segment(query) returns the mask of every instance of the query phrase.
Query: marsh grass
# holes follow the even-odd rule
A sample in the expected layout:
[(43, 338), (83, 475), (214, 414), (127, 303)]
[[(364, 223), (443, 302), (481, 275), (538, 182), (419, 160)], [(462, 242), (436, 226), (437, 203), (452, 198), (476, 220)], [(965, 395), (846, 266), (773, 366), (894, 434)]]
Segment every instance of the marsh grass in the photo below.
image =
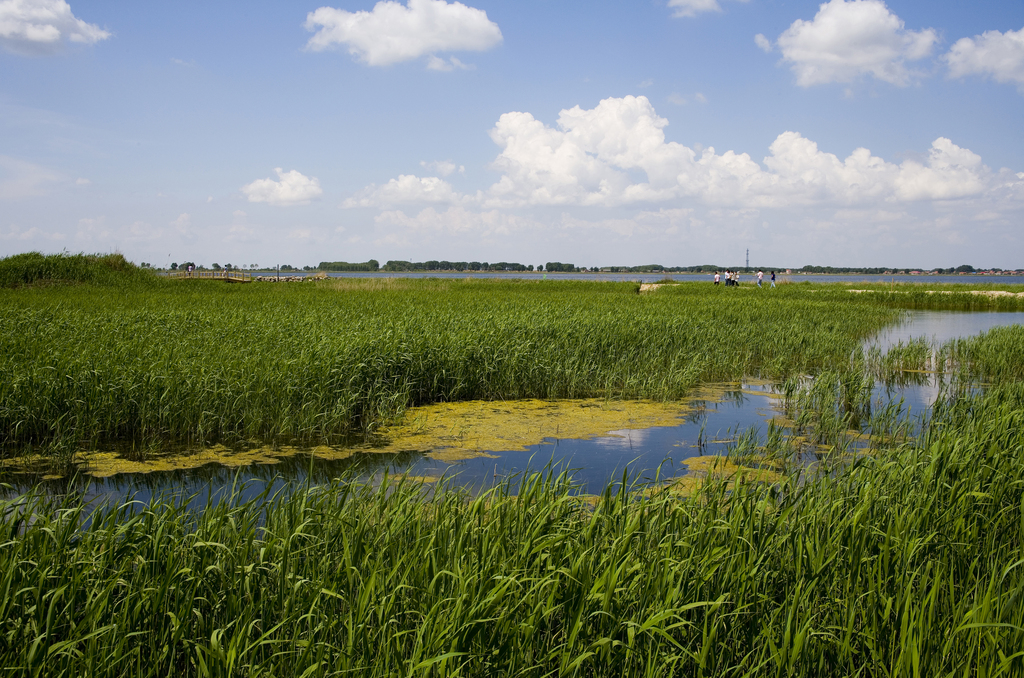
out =
[(227, 285), (190, 281), (140, 289), (89, 286), (0, 292), (0, 447), (4, 454), (41, 453), (69, 464), (78, 451), (127, 446), (144, 455), (161, 449), (236, 445), (253, 439), (272, 444), (330, 444), (372, 434), (412, 405), (465, 400), (589, 397), (679, 399), (698, 383), (752, 376), (776, 378), (795, 373), (813, 373), (845, 359), (858, 343), (900, 313), (875, 303), (840, 303), (821, 295), (725, 294), (734, 292), (691, 283), (667, 288), (670, 293), (636, 296), (636, 284), (524, 280), (346, 280), (287, 286)]
[(937, 283), (849, 283), (821, 284), (805, 282), (785, 287), (787, 293), (807, 293), (810, 288), (820, 288), (819, 293), (829, 297), (846, 296), (860, 297), (863, 303), (880, 303), (891, 307), (910, 310), (1008, 311), (1024, 311), (1024, 295), (1019, 284), (985, 283), (981, 284)]
[(938, 364), (961, 379), (971, 379), (983, 382), (1000, 384), (1016, 382), (1024, 380), (1024, 326), (1016, 325), (994, 328), (988, 332), (972, 338), (953, 340), (937, 348)]
[[(68, 294), (1, 292), (0, 409), (9, 444), (77, 448), (107, 440), (174, 440), (280, 430), (313, 437), (376, 422), (414, 402), (517, 393), (653, 395), (671, 398), (705, 375), (756, 373), (783, 376), (786, 409), (806, 434), (835, 452), (834, 461), (808, 469), (787, 462), (795, 448), (785, 425), (772, 421), (765, 435), (736, 431), (728, 459), (707, 461), (707, 473), (687, 497), (622, 480), (587, 498), (564, 473), (527, 474), (472, 495), (445, 481), (429, 486), (401, 476), (361, 484), (353, 474), (244, 499), (237, 485), (227, 499), (191, 509), (187, 496), (91, 507), (76, 494), (25, 494), (0, 503), (0, 664), (12, 675), (41, 676), (938, 676), (1017, 676), (1024, 671), (1024, 386), (1019, 377), (1024, 334), (1013, 328), (938, 347), (939, 363), (964, 383), (986, 378), (985, 392), (962, 388), (938, 400), (929, 417), (911, 426), (899, 401), (879, 408), (869, 398), (877, 374), (896, 375), (921, 364), (925, 351), (914, 343), (885, 356), (856, 351), (859, 341), (897, 312), (851, 294), (742, 294), (683, 285), (640, 298), (631, 287), (578, 285), (418, 281), (400, 289), (303, 286), (229, 289), (198, 285), (139, 294), (67, 288)], [(847, 454), (850, 435), (871, 433), (871, 454)]]
[(934, 390), (932, 409), (940, 413), (962, 400), (970, 401), (972, 396), (995, 387), (1010, 386), (1024, 382), (1024, 327), (1014, 325), (994, 328), (977, 336), (937, 343), (922, 339), (899, 342), (883, 353), (876, 347), (854, 350), (846, 366), (822, 371), (812, 378), (806, 376), (789, 378), (781, 387), (788, 424), (794, 434), (804, 435), (813, 442), (841, 452), (840, 459), (853, 446), (859, 446), (867, 436), (873, 448), (917, 437), (928, 425), (928, 412), (912, 417), (902, 398), (894, 399), (892, 395), (907, 386), (926, 386)]
[(1017, 384), (948, 405), (917, 440), (891, 446), (885, 456), (862, 457), (829, 473), (766, 484), (710, 475), (691, 498), (645, 491), (625, 480), (592, 502), (581, 500), (567, 476), (532, 475), (472, 497), (448, 486), (428, 490), (404, 478), (367, 486), (343, 478), (327, 485), (189, 509), (179, 500), (88, 509), (77, 500), (28, 496), (0, 505), (1, 664), (23, 675), (158, 676), (173, 675), (626, 676), (1017, 675), (1024, 670), (1024, 571), (1019, 566), (1024, 535), (1024, 390)]
[(154, 273), (141, 269), (128, 261), (119, 253), (101, 255), (67, 254), (42, 255), (38, 251), (0, 258), (0, 288), (9, 288), (33, 286), (59, 286), (81, 284), (128, 287), (151, 287), (162, 282)]

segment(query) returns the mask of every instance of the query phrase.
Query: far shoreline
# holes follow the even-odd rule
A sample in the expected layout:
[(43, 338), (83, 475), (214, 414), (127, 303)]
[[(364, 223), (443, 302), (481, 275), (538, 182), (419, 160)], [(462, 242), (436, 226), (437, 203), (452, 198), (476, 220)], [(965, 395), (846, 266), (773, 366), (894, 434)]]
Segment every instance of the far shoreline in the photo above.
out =
[[(328, 278), (407, 278), (486, 279), (562, 280), (652, 283), (668, 279), (690, 282), (712, 282), (714, 272), (571, 272), (517, 271), (357, 271), (281, 270), (280, 277), (309, 277), (326, 274)], [(851, 283), (864, 282), (904, 284), (1024, 285), (1024, 274), (894, 274), (852, 273), (836, 274), (803, 272), (781, 273), (776, 269), (777, 283)], [(275, 277), (279, 274), (276, 270), (253, 269), (244, 271), (254, 276)], [(752, 273), (740, 273), (740, 283), (756, 284), (756, 268)], [(771, 269), (762, 269), (765, 274), (764, 286), (768, 286)], [(163, 276), (168, 271), (159, 271)]]

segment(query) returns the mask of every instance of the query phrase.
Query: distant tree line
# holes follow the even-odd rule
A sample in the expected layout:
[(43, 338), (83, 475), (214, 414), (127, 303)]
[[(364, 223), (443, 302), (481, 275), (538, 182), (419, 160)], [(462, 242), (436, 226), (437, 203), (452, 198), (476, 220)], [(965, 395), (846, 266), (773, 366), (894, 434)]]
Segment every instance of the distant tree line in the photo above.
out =
[(629, 267), (621, 266), (600, 267), (601, 272), (624, 273), (643, 273), (660, 272), (673, 273), (696, 272), (711, 272), (725, 270), (720, 266), (709, 264), (689, 266), (684, 266), (668, 267), (657, 264), (649, 264)]
[(435, 260), (431, 260), (423, 262), (413, 262), (397, 260), (389, 260), (381, 270), (392, 272), (437, 271), (514, 271), (521, 272), (534, 270), (533, 265), (524, 265), (513, 262), (498, 262), (494, 263)]
[[(280, 265), (279, 270), (292, 272), (296, 271), (375, 272), (459, 271), (512, 272), (546, 271), (553, 272), (660, 273), (709, 273), (726, 270), (751, 273), (759, 268), (763, 270), (787, 271), (785, 266), (746, 267), (742, 266), (726, 267), (714, 264), (669, 267), (658, 264), (649, 264), (632, 266), (578, 267), (571, 263), (549, 262), (535, 267), (514, 262), (493, 262), (432, 260), (417, 262), (390, 259), (382, 268), (377, 260), (371, 259), (365, 262), (323, 261), (316, 267), (306, 265), (300, 268), (285, 264)], [(895, 275), (917, 273), (943, 274), (948, 275), (987, 272), (999, 273), (1004, 271), (999, 268), (979, 269), (966, 264), (955, 267), (926, 269), (873, 267), (840, 267), (807, 265), (791, 271), (795, 273), (822, 274), (862, 274)], [(196, 270), (211, 270), (187, 260), (186, 262), (169, 264), (170, 270), (185, 270), (191, 265)], [(246, 269), (244, 265), (239, 267), (229, 263), (222, 265), (214, 261), (210, 266), (213, 271)], [(143, 262), (140, 268), (152, 268), (151, 264)], [(257, 264), (249, 264), (248, 268), (254, 270), (258, 268)]]
[(799, 269), (799, 272), (806, 273), (829, 274), (847, 274), (851, 273), (864, 274), (881, 274), (894, 271), (894, 269), (882, 267), (840, 267), (807, 265)]
[[(216, 262), (212, 263), (209, 268), (201, 264), (197, 265), (194, 261), (186, 261), (181, 263), (174, 262), (169, 265), (169, 270), (174, 271), (186, 271), (190, 267), (195, 270), (202, 271), (210, 270), (219, 271), (225, 270), (234, 271), (249, 269), (254, 270), (258, 268), (258, 264), (243, 265), (239, 266), (229, 263), (222, 265)], [(143, 262), (142, 267), (150, 267), (150, 265)]]
[(570, 263), (552, 262), (546, 262), (544, 269), (549, 272), (575, 272), (576, 269), (574, 265)]
[(360, 263), (352, 263), (340, 261), (334, 262), (320, 262), (316, 268), (322, 271), (347, 271), (351, 272), (362, 271), (376, 272), (380, 269), (379, 262), (373, 259)]
[(972, 266), (967, 264), (956, 267), (927, 269), (905, 268), (863, 267), (845, 267), (817, 266), (807, 265), (798, 270), (804, 273), (837, 274), (908, 274), (912, 271), (926, 271), (939, 274), (973, 273), (976, 269)]

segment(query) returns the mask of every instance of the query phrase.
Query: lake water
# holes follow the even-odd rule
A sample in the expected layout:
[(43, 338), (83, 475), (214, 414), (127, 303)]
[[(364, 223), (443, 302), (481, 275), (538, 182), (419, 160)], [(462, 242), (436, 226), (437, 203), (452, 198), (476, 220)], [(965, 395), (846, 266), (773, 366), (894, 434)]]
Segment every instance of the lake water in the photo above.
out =
[[(623, 430), (588, 439), (547, 438), (523, 451), (511, 452), (498, 451), (487, 457), (446, 463), (417, 453), (382, 454), (361, 452), (338, 462), (296, 457), (275, 465), (255, 465), (236, 470), (211, 464), (198, 469), (104, 478), (79, 478), (42, 481), (47, 490), (59, 494), (67, 492), (82, 493), (92, 500), (120, 502), (131, 496), (142, 502), (172, 492), (195, 497), (191, 502), (197, 506), (228, 493), (235, 484), (244, 498), (256, 495), (270, 485), (272, 490), (307, 483), (321, 483), (348, 471), (364, 478), (380, 477), (384, 472), (430, 479), (451, 478), (454, 482), (478, 490), (527, 470), (538, 470), (550, 464), (555, 470), (570, 470), (583, 488), (601, 488), (628, 470), (630, 478), (641, 480), (673, 476), (685, 471), (685, 460), (698, 456), (724, 454), (738, 436), (752, 430), (763, 436), (770, 420), (781, 414), (781, 403), (771, 384), (747, 381), (724, 385), (717, 398), (694, 403), (677, 425), (634, 430)], [(920, 311), (908, 313), (904, 321), (865, 343), (885, 349), (899, 341), (922, 337), (935, 342), (976, 335), (999, 325), (1024, 324), (1024, 313), (969, 313)], [(931, 374), (918, 383), (892, 388), (877, 386), (874, 395), (878, 406), (901, 398), (911, 414), (927, 411), (941, 390), (941, 383)], [(27, 489), (28, 482), (15, 489)]]

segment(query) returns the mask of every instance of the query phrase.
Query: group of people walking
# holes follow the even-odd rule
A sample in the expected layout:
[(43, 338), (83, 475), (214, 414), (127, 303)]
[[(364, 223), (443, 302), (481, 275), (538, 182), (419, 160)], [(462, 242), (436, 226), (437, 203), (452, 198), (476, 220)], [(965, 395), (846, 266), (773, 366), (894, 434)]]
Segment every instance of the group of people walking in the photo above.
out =
[[(724, 274), (725, 286), (739, 286), (739, 273), (735, 271), (726, 270)], [(759, 269), (756, 274), (756, 283), (758, 287), (762, 287), (764, 278), (764, 272)], [(775, 271), (770, 271), (770, 288), (776, 288), (776, 275)], [(719, 285), (723, 277), (717, 270), (714, 276), (714, 284)]]

